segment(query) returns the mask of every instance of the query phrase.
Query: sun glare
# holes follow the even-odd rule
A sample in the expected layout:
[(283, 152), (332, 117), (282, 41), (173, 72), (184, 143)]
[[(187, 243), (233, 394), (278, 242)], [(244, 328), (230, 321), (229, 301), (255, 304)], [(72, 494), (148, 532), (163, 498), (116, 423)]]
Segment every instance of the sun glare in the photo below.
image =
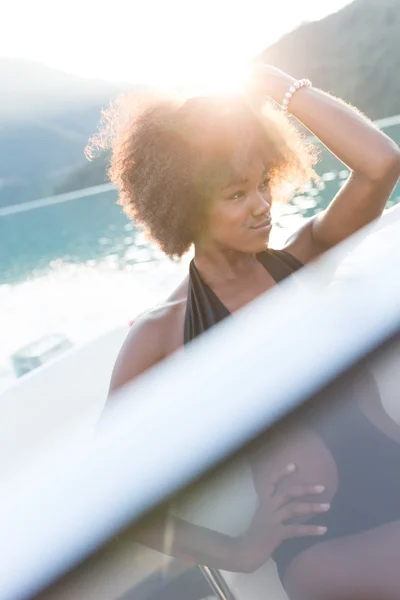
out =
[(240, 64), (238, 61), (233, 64), (206, 64), (201, 70), (199, 69), (184, 81), (182, 81), (182, 85), (189, 87), (194, 93), (201, 94), (226, 93), (231, 93), (240, 92), (244, 87), (248, 70), (248, 65), (244, 61)]
[(240, 91), (244, 86), (253, 52), (244, 52), (243, 48), (232, 52), (231, 46), (228, 53), (226, 46), (223, 51), (215, 44), (210, 44), (206, 47), (193, 47), (187, 46), (184, 54), (180, 45), (168, 48), (172, 58), (160, 64), (158, 56), (147, 56), (146, 72), (143, 76), (148, 84), (182, 90), (194, 95), (200, 95), (216, 93), (232, 93)]

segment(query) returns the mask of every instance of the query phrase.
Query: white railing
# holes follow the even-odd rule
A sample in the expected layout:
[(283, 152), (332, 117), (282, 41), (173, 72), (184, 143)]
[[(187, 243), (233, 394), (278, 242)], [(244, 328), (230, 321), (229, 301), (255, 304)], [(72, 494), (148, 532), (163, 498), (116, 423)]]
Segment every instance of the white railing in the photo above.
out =
[(13, 205), (2, 208), (0, 208), (0, 217), (8, 216), (9, 215), (49, 206), (59, 204), (80, 198), (82, 198), (99, 194), (106, 192), (115, 190), (115, 187), (111, 184), (102, 184), (104, 185), (93, 186), (88, 188), (84, 188), (76, 191), (61, 194), (54, 196), (39, 199)]

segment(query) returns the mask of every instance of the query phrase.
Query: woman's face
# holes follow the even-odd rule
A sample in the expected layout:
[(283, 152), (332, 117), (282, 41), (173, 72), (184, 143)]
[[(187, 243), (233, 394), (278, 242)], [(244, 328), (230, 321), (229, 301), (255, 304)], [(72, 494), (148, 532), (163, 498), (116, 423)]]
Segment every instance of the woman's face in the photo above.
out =
[(271, 198), (268, 173), (264, 163), (261, 159), (255, 159), (247, 166), (241, 169), (226, 186), (215, 191), (212, 198), (207, 235), (209, 241), (233, 250), (246, 253), (259, 253), (267, 247), (271, 228)]

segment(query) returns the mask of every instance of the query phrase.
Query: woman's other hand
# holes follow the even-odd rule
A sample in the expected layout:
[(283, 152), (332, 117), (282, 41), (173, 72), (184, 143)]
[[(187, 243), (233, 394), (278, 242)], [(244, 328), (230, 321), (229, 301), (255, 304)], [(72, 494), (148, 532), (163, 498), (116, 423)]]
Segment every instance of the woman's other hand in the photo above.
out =
[[(318, 514), (327, 512), (331, 504), (319, 502), (317, 497), (325, 491), (325, 487), (319, 484), (311, 485), (304, 485), (296, 484), (288, 487), (281, 493), (277, 492), (278, 484), (296, 470), (295, 465), (290, 464), (283, 471), (269, 478), (262, 495), (259, 506), (247, 532), (241, 538), (236, 559), (241, 571), (252, 572), (264, 564), (282, 542), (291, 538), (309, 536), (323, 536), (327, 530), (325, 526), (310, 525), (304, 522)], [(310, 501), (310, 496), (316, 496), (315, 501)]]
[(270, 97), (278, 103), (281, 103), (285, 94), (289, 89), (291, 85), (296, 82), (295, 78), (287, 74), (281, 70), (273, 66), (260, 63), (254, 63), (250, 68), (247, 82), (246, 89), (252, 101), (259, 105), (265, 102), (266, 97)]

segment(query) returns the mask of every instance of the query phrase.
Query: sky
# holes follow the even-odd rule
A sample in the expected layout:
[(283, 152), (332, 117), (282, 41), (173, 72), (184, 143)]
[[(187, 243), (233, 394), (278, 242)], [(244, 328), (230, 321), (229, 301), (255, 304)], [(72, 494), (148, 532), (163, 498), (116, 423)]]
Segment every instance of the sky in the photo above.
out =
[(342, 8), (350, 0), (196, 0), (192, 2), (180, 0), (88, 0), (3, 0), (0, 28), (0, 55), (29, 58), (77, 75), (116, 81), (179, 85), (192, 79), (203, 80), (222, 79), (239, 70), (247, 60), (303, 21), (319, 19)]

